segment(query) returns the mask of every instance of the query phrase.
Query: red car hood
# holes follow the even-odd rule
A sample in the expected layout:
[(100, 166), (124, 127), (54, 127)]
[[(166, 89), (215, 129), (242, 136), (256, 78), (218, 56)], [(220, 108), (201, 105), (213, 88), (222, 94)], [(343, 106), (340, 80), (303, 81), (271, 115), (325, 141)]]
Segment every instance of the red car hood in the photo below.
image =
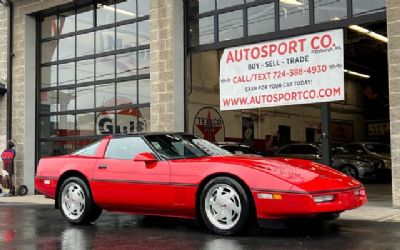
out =
[(299, 159), (277, 158), (248, 157), (240, 156), (218, 156), (207, 158), (211, 162), (223, 162), (229, 164), (239, 165), (257, 170), (291, 184), (293, 185), (290, 191), (309, 192), (314, 192), (338, 190), (354, 188), (361, 186), (361, 183), (350, 177), (342, 173), (331, 168), (311, 161)]

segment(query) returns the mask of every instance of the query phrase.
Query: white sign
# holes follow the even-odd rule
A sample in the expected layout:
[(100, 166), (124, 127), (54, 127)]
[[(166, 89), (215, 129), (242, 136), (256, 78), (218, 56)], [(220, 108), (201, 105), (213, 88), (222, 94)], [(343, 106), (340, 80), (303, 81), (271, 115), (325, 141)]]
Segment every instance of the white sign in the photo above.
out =
[(290, 105), (344, 100), (344, 57), (343, 30), (333, 30), (281, 40), (225, 49), (220, 62), (220, 110), (227, 110), (246, 109)]

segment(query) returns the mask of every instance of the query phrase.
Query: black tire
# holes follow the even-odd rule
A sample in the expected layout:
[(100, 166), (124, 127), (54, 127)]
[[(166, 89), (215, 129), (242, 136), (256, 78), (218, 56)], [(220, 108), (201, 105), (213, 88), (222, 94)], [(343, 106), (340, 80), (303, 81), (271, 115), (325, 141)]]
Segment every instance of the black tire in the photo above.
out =
[(16, 191), (16, 194), (19, 196), (23, 196), (27, 195), (28, 191), (28, 190), (27, 186), (23, 185), (22, 185), (18, 186), (18, 187)]
[(359, 180), (359, 174), (358, 169), (351, 165), (343, 165), (342, 167), (341, 165), (340, 172), (341, 172), (357, 180)]
[[(89, 188), (85, 182), (81, 178), (77, 177), (70, 177), (63, 181), (63, 182), (58, 193), (58, 200), (61, 213), (66, 221), (72, 224), (77, 225), (83, 225), (88, 224), (98, 219), (99, 216), (101, 215), (102, 209), (96, 205), (93, 201)], [(66, 211), (63, 210), (66, 209), (67, 205), (63, 204), (62, 198), (64, 190), (73, 184), (76, 188), (80, 188), (82, 192), (79, 192), (82, 197), (84, 197), (84, 203), (79, 215), (73, 218), (66, 214)]]
[[(207, 226), (209, 230), (217, 234), (228, 236), (229, 235), (233, 235), (245, 232), (251, 225), (252, 219), (255, 215), (253, 211), (251, 197), (248, 196), (245, 190), (240, 183), (233, 179), (229, 177), (216, 177), (208, 182), (203, 189), (199, 198), (200, 199), (198, 204), (200, 205), (199, 211), (200, 211), (203, 222)], [(222, 184), (222, 185), (226, 185), (235, 190), (239, 197), (241, 206), (240, 215), (234, 226), (228, 229), (224, 229), (214, 225), (207, 214), (206, 209), (206, 198), (209, 191), (214, 188)], [(223, 206), (226, 208), (226, 205)]]

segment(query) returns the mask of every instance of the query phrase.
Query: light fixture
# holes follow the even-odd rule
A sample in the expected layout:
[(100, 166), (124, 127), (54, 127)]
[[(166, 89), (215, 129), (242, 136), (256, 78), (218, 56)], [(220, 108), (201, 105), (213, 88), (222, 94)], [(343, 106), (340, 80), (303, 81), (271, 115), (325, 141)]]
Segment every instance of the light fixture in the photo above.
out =
[(300, 6), (304, 5), (304, 3), (303, 3), (298, 0), (281, 0), (279, 1), (285, 4)]
[(360, 33), (363, 34), (367, 35), (375, 39), (386, 43), (388, 42), (388, 38), (384, 36), (369, 30), (358, 25), (350, 25), (349, 28), (350, 29)]
[(350, 75), (356, 76), (361, 78), (368, 79), (372, 76), (365, 74), (364, 74), (357, 72), (345, 69), (344, 68), (344, 72)]
[(101, 4), (97, 4), (97, 9), (102, 8), (106, 10), (114, 12), (115, 9), (116, 11), (116, 12), (121, 14), (129, 16), (136, 17), (136, 14), (125, 10), (123, 10), (116, 8), (106, 5)]

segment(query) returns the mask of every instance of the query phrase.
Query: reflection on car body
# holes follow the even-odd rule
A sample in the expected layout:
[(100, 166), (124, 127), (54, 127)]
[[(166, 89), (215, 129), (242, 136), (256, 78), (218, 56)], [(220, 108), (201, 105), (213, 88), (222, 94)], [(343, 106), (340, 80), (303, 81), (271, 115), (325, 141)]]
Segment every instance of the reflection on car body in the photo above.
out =
[[(332, 148), (332, 167), (356, 179), (368, 179), (375, 178), (376, 174), (376, 170), (380, 168), (383, 162), (378, 159), (364, 158), (353, 155), (348, 151), (341, 147), (337, 146)], [(286, 145), (276, 151), (276, 155), (286, 157), (308, 159), (317, 162), (322, 163), (322, 157), (321, 148), (319, 144), (307, 143), (299, 143), (297, 144), (292, 144)]]

